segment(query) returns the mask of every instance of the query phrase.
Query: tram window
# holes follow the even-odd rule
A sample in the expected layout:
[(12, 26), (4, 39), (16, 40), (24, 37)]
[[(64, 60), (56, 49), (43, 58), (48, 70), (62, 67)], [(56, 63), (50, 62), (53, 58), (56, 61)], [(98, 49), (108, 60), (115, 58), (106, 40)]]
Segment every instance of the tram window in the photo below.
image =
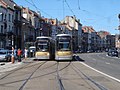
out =
[(43, 51), (47, 51), (48, 50), (48, 46), (46, 45), (39, 45), (39, 50)]
[(68, 43), (59, 43), (58, 49), (61, 50), (70, 50), (71, 48), (70, 49), (70, 44)]

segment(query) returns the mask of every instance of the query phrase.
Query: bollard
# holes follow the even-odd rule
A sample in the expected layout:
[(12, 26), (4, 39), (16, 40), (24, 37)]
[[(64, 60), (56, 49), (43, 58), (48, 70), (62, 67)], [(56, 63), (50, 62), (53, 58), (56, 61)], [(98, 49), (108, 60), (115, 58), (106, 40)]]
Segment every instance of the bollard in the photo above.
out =
[(14, 63), (15, 62), (14, 57), (14, 48), (12, 46), (12, 51), (11, 62)]

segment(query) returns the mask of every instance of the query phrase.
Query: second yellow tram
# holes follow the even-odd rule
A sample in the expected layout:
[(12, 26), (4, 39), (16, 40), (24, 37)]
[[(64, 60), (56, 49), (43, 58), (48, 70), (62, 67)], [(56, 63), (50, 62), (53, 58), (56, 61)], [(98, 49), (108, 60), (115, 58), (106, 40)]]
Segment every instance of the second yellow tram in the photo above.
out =
[(55, 60), (72, 60), (73, 59), (73, 55), (72, 44), (72, 36), (69, 34), (59, 34), (56, 36), (55, 47)]

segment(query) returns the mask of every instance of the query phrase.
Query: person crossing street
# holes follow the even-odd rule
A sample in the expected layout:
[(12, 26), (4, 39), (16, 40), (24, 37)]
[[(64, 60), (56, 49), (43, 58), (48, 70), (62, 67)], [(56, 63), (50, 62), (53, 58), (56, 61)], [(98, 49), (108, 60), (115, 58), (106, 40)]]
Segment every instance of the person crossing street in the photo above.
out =
[(24, 53), (25, 57), (25, 61), (26, 60), (28, 56), (28, 51), (26, 47)]

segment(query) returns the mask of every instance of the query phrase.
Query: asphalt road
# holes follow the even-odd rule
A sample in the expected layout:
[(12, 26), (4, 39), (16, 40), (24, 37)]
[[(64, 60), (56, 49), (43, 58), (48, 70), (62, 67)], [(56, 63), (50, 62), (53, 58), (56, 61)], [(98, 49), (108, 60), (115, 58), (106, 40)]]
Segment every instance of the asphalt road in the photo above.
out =
[[(104, 61), (104, 54), (94, 54), (90, 53), (92, 54), (80, 54), (81, 58), (82, 58), (86, 61), (85, 62), (75, 61), (69, 62), (71, 61), (66, 61), (58, 62), (53, 60), (51, 61), (34, 61), (31, 59), (30, 58), (19, 63), (11, 64), (10, 63), (0, 67), (0, 90), (120, 90), (120, 82), (118, 82), (104, 75), (99, 73), (84, 65), (86, 63), (94, 67), (100, 68), (101, 71), (106, 65), (102, 63), (107, 62), (108, 66), (109, 65), (108, 63), (112, 63), (110, 62)], [(97, 67), (98, 64), (103, 64), (101, 65), (100, 65)], [(6, 68), (5, 70), (3, 69)], [(108, 58), (110, 58), (109, 56)], [(95, 60), (96, 62), (94, 62)], [(97, 64), (95, 63), (97, 62)], [(105, 70), (107, 70), (106, 68)]]
[(85, 62), (85, 63), (90, 66), (104, 73), (116, 78), (120, 80), (120, 58), (107, 56), (107, 54), (105, 53), (85, 53), (83, 54), (79, 54), (80, 58), (81, 58), (86, 61)]

